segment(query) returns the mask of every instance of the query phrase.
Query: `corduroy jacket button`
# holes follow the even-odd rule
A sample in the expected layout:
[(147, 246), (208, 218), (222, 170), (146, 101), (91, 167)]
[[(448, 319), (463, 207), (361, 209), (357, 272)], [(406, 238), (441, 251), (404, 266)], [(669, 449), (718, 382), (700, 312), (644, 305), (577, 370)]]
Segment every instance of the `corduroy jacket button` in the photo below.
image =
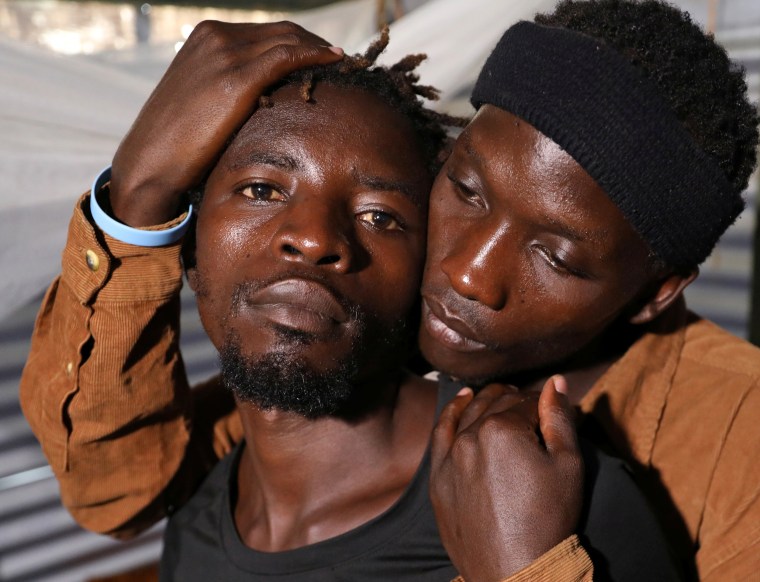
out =
[(98, 255), (92, 250), (88, 249), (86, 252), (86, 262), (89, 269), (93, 272), (97, 272), (99, 268), (100, 261)]

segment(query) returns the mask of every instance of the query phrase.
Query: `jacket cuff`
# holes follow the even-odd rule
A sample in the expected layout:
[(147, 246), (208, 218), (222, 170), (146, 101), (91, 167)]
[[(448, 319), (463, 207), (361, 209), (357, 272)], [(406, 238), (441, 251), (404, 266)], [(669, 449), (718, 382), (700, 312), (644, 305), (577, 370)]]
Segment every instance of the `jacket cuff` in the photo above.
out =
[[(74, 292), (81, 304), (90, 304), (97, 294), (99, 301), (126, 302), (164, 300), (178, 292), (182, 285), (181, 250), (181, 241), (162, 247), (142, 247), (119, 241), (102, 232), (95, 224), (89, 210), (89, 193), (85, 193), (78, 201), (69, 226), (68, 237), (62, 260), (62, 279)], [(182, 216), (164, 225), (160, 225), (152, 228), (168, 228), (180, 221)]]
[(593, 563), (578, 539), (577, 535), (573, 534), (549, 550), (524, 569), (505, 579), (501, 582), (570, 582), (591, 581), (593, 577)]

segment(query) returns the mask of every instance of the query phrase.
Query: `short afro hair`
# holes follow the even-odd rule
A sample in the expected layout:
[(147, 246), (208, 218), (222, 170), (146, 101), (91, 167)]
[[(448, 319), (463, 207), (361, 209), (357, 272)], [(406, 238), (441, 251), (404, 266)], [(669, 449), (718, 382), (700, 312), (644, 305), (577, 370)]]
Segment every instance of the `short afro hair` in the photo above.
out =
[(535, 23), (568, 29), (588, 35), (613, 47), (656, 85), (660, 94), (701, 149), (715, 160), (737, 192), (745, 190), (756, 162), (758, 138), (758, 112), (748, 99), (743, 69), (730, 61), (725, 50), (691, 21), (688, 14), (660, 0), (562, 0), (552, 13), (536, 15)]

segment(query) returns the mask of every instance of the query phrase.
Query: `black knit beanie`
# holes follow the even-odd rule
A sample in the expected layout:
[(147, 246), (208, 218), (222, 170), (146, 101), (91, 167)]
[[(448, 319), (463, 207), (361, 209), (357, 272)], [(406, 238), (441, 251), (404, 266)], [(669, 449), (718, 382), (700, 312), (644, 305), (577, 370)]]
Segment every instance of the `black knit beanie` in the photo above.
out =
[(491, 54), (479, 76), (472, 97), (473, 106), (491, 104), (519, 116), (566, 150), (603, 189), (657, 256), (674, 268), (690, 270), (705, 260), (723, 233), (745, 207), (742, 198), (713, 159), (700, 149), (659, 94), (655, 85), (614, 49), (597, 39), (571, 30), (521, 22), (507, 30)]

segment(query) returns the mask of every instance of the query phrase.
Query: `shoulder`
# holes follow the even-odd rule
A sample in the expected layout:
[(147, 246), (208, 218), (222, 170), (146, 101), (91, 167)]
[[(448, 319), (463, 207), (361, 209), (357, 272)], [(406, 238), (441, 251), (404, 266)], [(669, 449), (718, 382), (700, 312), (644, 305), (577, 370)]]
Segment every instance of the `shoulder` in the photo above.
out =
[(760, 380), (760, 348), (732, 334), (710, 321), (690, 312), (687, 321), (681, 360), (681, 365), (694, 370), (707, 371), (713, 371), (729, 378), (744, 379), (749, 382), (756, 383)]
[[(709, 435), (716, 447), (724, 443), (729, 432), (743, 428), (742, 418), (760, 419), (760, 349), (746, 341), (735, 336), (711, 322), (690, 313), (686, 328), (681, 356), (673, 378), (668, 401), (660, 428), (681, 428), (683, 437), (695, 438), (693, 428), (697, 422), (700, 428), (699, 435)], [(760, 435), (753, 419), (748, 430), (748, 437)]]

